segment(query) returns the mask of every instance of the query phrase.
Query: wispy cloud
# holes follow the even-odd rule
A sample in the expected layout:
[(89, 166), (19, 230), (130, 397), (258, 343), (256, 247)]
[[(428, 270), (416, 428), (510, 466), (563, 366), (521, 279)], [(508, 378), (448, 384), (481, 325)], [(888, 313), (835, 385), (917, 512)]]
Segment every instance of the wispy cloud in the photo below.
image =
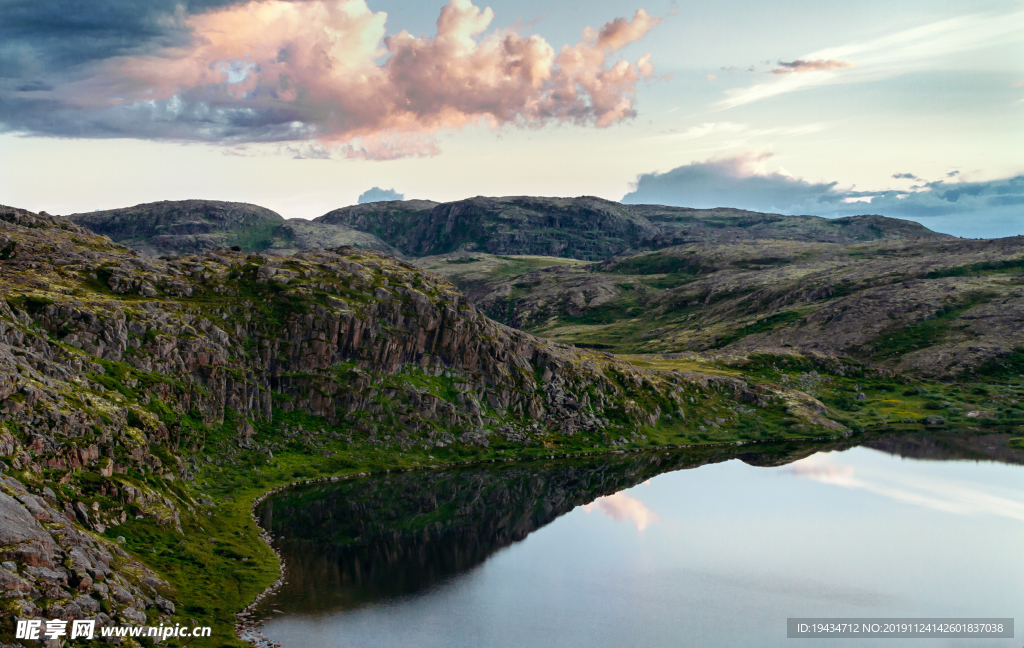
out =
[(849, 61), (835, 60), (823, 60), (819, 59), (811, 60), (798, 59), (790, 62), (779, 61), (777, 68), (771, 70), (771, 74), (776, 75), (796, 74), (820, 71), (834, 71), (856, 67), (855, 63)]
[(624, 492), (619, 492), (610, 496), (600, 497), (593, 502), (580, 508), (588, 513), (598, 511), (608, 517), (618, 521), (631, 521), (638, 531), (643, 531), (651, 525), (659, 520), (657, 514), (652, 511), (641, 501), (628, 495)]
[(817, 457), (811, 457), (788, 466), (782, 470), (798, 477), (846, 488), (866, 491), (899, 502), (933, 510), (959, 515), (988, 515), (1024, 521), (1024, 501), (997, 494), (973, 484), (914, 475), (863, 475), (858, 477), (853, 467), (824, 463)]
[[(903, 31), (862, 43), (855, 43), (810, 53), (789, 64), (782, 64), (773, 71), (773, 80), (727, 91), (726, 97), (714, 106), (720, 110), (735, 107), (823, 84), (859, 82), (884, 78), (919, 70), (935, 69), (947, 64), (946, 56), (1020, 41), (1024, 34), (1024, 11), (1016, 10), (1012, 12), (994, 12), (975, 14), (937, 22)], [(787, 70), (803, 72), (799, 74), (787, 73)]]
[(363, 0), (256, 0), (175, 18), (177, 41), (142, 54), (119, 55), (103, 59), (51, 89), (0, 94), (0, 120), (11, 128), (43, 133), (237, 142), (315, 140), (345, 155), (382, 159), (437, 153), (434, 133), (481, 123), (491, 126), (534, 127), (553, 121), (605, 127), (633, 117), (636, 83), (655, 74), (650, 55), (631, 63), (615, 56), (622, 48), (641, 39), (662, 20), (639, 8), (631, 18), (617, 18), (596, 29), (584, 28), (580, 42), (557, 50), (539, 35), (524, 36), (515, 28), (491, 29), (494, 11), (475, 7), (470, 0), (451, 0), (441, 11), (435, 35), (415, 37), (405, 30), (387, 36), (385, 12), (372, 12)]
[(820, 132), (826, 128), (826, 124), (817, 122), (802, 124), (795, 126), (782, 126), (767, 128), (755, 128), (747, 124), (742, 124), (731, 122), (706, 122), (684, 131), (685, 139), (693, 139), (723, 133), (734, 133), (748, 139), (769, 135), (777, 135), (794, 136), (811, 134)]

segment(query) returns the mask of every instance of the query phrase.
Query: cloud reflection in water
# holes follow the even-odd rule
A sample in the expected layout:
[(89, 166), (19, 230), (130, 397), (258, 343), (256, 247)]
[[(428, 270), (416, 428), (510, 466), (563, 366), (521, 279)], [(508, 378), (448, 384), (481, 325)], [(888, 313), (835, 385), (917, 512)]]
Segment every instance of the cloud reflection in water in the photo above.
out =
[(831, 464), (823, 457), (816, 455), (782, 468), (783, 472), (822, 483), (867, 491), (893, 500), (934, 510), (961, 515), (983, 514), (1024, 521), (1024, 493), (1013, 493), (1017, 498), (1003, 496), (986, 491), (984, 484), (971, 484), (942, 478), (928, 477), (910, 473), (898, 475), (888, 472), (883, 475), (862, 474), (856, 477), (854, 467)]
[(652, 511), (641, 501), (628, 495), (624, 492), (618, 492), (609, 496), (600, 497), (589, 504), (580, 507), (588, 513), (596, 510), (608, 517), (618, 521), (630, 520), (638, 531), (643, 531), (652, 524), (659, 520), (658, 515)]

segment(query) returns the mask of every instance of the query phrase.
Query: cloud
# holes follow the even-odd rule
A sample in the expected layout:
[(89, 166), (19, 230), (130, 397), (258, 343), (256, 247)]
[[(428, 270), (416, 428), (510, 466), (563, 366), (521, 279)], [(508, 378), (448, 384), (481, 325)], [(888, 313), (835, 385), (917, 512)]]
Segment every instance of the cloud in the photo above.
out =
[(793, 127), (752, 128), (748, 123), (725, 122), (705, 122), (691, 127), (682, 132), (660, 135), (655, 139), (666, 140), (689, 140), (709, 138), (713, 140), (718, 140), (717, 144), (721, 147), (725, 143), (731, 148), (750, 140), (768, 135), (803, 135), (821, 132), (826, 126), (819, 123), (811, 123)]
[(389, 189), (385, 190), (375, 186), (361, 194), (358, 198), (358, 204), (362, 204), (386, 201), (400, 201), (405, 199), (404, 194), (399, 193), (393, 189)]
[[(777, 172), (766, 172), (765, 165), (772, 154), (760, 153), (696, 162), (662, 173), (643, 174), (637, 179), (635, 190), (624, 197), (621, 202), (635, 204), (646, 203), (705, 208), (724, 206), (789, 214), (793, 207), (817, 202), (833, 195), (837, 183), (811, 183)], [(835, 195), (835, 201), (841, 200), (842, 196)]]
[[(727, 109), (826, 84), (873, 81), (917, 71), (938, 69), (958, 64), (965, 52), (1018, 43), (1024, 34), (1024, 11), (1016, 9), (1012, 11), (979, 13), (936, 22), (901, 31), (869, 41), (844, 45), (809, 53), (790, 63), (782, 63), (774, 70), (772, 80), (726, 91), (726, 97), (715, 105), (720, 109)], [(856, 59), (857, 69), (852, 69), (844, 63)]]
[(920, 180), (917, 176), (911, 173), (899, 173), (892, 175), (892, 179), (907, 179)]
[(783, 472), (822, 483), (851, 489), (862, 490), (902, 503), (958, 515), (990, 515), (1024, 522), (1024, 501), (1003, 496), (986, 490), (987, 485), (962, 483), (942, 478), (932, 478), (915, 475), (869, 474), (857, 478), (853, 467), (822, 463), (817, 456), (802, 460), (783, 468)]
[(160, 48), (186, 44), (190, 35), (181, 20), (186, 11), (201, 12), (231, 4), (238, 0), (149, 0), (142, 2), (127, 0), (91, 0), (87, 2), (40, 2), (36, 0), (5, 0), (2, 4), (3, 19), (0, 23), (0, 78), (39, 80), (96, 61), (112, 57), (152, 52)]
[[(1024, 175), (982, 182), (952, 181), (948, 175), (938, 180), (921, 182), (916, 189), (885, 189), (870, 191), (841, 187), (839, 181), (813, 182), (795, 177), (781, 170), (767, 170), (771, 153), (749, 153), (742, 155), (691, 163), (663, 173), (649, 173), (638, 176), (634, 188), (621, 202), (632, 204), (659, 204), (700, 208), (728, 207), (784, 214), (806, 214), (833, 217), (861, 214), (878, 214), (921, 221), (933, 229), (941, 225), (943, 231), (961, 235), (982, 236), (1004, 236), (1024, 233)], [(910, 174), (897, 174), (893, 177), (920, 179)], [(979, 230), (985, 219), (989, 219), (988, 230)]]
[(610, 518), (619, 521), (631, 521), (638, 531), (643, 531), (652, 524), (658, 521), (659, 517), (641, 501), (628, 495), (624, 492), (619, 492), (612, 495), (598, 498), (591, 503), (580, 507), (587, 513), (597, 510)]
[(101, 48), (92, 54), (94, 59), (70, 78), (58, 78), (51, 89), (26, 91), (0, 88), (0, 120), (7, 128), (31, 133), (91, 137), (129, 137), (226, 142), (313, 140), (337, 147), (342, 155), (383, 159), (437, 153), (433, 134), (481, 123), (491, 126), (536, 127), (552, 121), (606, 127), (633, 117), (636, 84), (655, 72), (649, 55), (632, 62), (616, 58), (617, 51), (641, 39), (662, 20), (639, 8), (631, 19), (617, 18), (597, 29), (585, 28), (580, 42), (556, 50), (540, 36), (524, 36), (511, 27), (488, 31), (494, 18), (492, 9), (480, 9), (467, 0), (452, 0), (441, 9), (436, 35), (415, 37), (405, 31), (387, 35), (385, 12), (372, 12), (363, 0), (255, 0), (195, 13), (148, 13), (143, 23), (164, 26), (150, 41), (141, 27), (133, 33), (131, 46)]
[(776, 75), (796, 74), (819, 71), (834, 71), (844, 69), (856, 68), (856, 64), (852, 62), (839, 60), (807, 60), (800, 59), (790, 62), (778, 61), (779, 68), (771, 70), (771, 74)]

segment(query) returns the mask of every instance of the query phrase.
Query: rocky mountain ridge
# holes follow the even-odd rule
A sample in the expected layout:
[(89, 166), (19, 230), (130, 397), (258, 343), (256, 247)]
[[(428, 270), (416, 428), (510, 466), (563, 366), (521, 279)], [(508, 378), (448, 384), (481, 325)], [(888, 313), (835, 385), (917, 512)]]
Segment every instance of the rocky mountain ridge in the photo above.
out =
[(449, 203), (415, 200), (371, 203), (336, 209), (314, 220), (283, 219), (279, 214), (254, 205), (203, 200), (169, 201), (68, 216), (71, 220), (149, 255), (196, 253), (219, 247), (238, 247), (242, 250), (282, 255), (309, 249), (325, 249), (347, 245), (400, 256), (419, 257), (463, 251), (476, 251), (499, 255), (540, 255), (599, 262), (614, 256), (695, 243), (745, 241), (763, 239), (847, 243), (914, 238), (948, 238), (913, 222), (876, 216), (859, 216), (836, 219), (759, 213), (735, 209), (692, 209), (651, 205), (626, 205), (594, 197), (556, 198), (520, 197), (477, 197)]

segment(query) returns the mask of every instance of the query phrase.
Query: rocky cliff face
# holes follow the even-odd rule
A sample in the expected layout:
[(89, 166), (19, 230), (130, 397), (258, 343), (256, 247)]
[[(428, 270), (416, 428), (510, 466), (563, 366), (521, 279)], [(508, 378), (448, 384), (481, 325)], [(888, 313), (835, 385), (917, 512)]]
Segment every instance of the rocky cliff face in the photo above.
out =
[[(241, 452), (272, 452), (254, 441), (255, 428), (267, 429), (274, 417), (298, 411), (370, 447), (386, 441), (401, 450), (413, 447), (486, 446), (499, 440), (510, 447), (552, 446), (580, 434), (606, 446), (641, 441), (644, 429), (665, 424), (695, 427), (699, 398), (735, 398), (744, 416), (759, 417), (755, 407), (784, 408), (825, 435), (844, 432), (818, 401), (776, 385), (756, 385), (728, 376), (642, 370), (613, 357), (548, 342), (490, 320), (443, 279), (394, 258), (350, 248), (304, 252), (285, 258), (218, 249), (199, 255), (152, 259), (129, 250), (64, 219), (0, 206), (0, 443), (8, 533), (5, 588), (28, 605), (73, 612), (81, 575), (48, 576), (64, 590), (32, 589), (29, 567), (58, 563), (79, 545), (97, 551), (80, 569), (94, 581), (78, 589), (111, 606), (112, 613), (131, 620), (147, 605), (163, 605), (130, 568), (119, 568), (117, 547), (106, 541), (129, 513), (174, 528), (201, 506), (193, 479), (213, 426), (231, 425), (233, 437), (222, 458), (228, 462)], [(127, 595), (97, 583), (97, 561), (113, 570), (111, 578)]]
[(45, 614), (50, 619), (93, 618), (101, 625), (115, 622), (145, 624), (147, 608), (161, 615), (174, 614), (174, 604), (161, 595), (172, 596), (170, 586), (120, 548), (117, 544), (83, 529), (104, 528), (97, 520), (97, 511), (81, 502), (59, 504), (53, 490), (44, 487), (41, 495), (33, 494), (18, 480), (8, 475), (0, 474), (0, 575), (0, 586), (5, 598), (0, 608), (4, 613), (24, 618)]

